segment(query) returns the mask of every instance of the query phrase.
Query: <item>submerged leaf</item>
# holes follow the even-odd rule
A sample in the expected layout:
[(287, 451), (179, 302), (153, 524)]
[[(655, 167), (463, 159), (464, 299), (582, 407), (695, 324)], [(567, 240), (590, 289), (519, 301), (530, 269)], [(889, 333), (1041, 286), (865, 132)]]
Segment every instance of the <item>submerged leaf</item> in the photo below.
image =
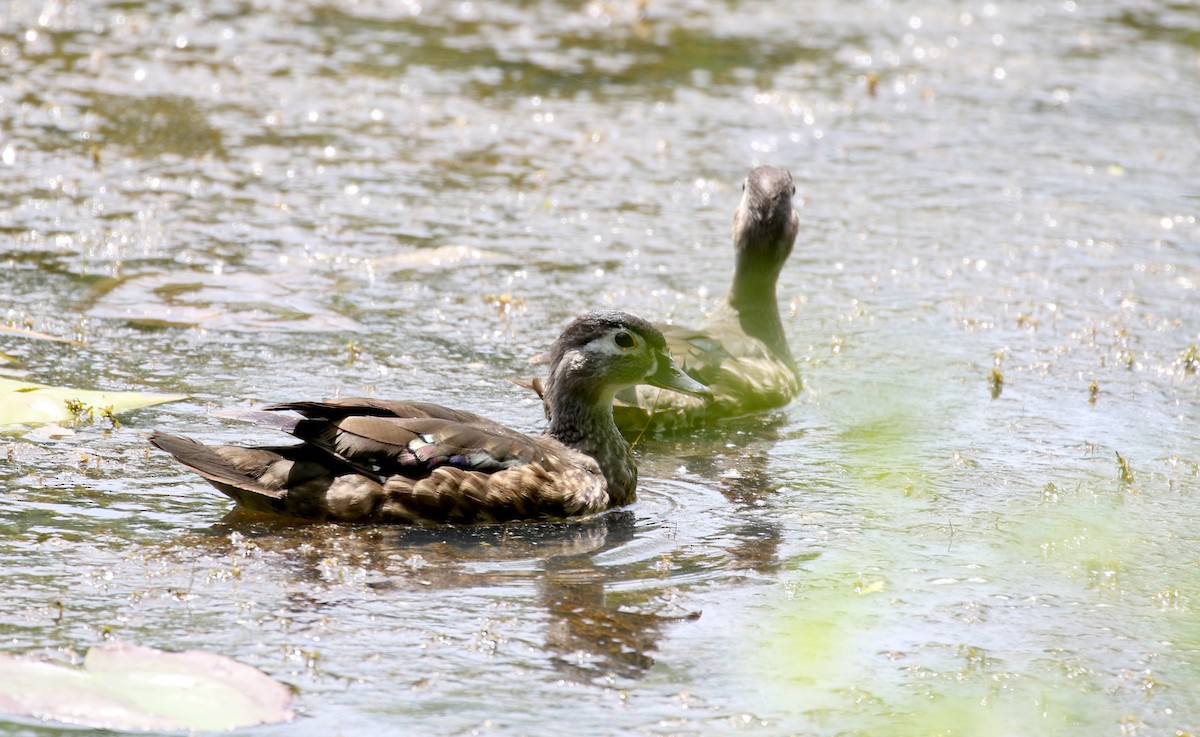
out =
[(254, 668), (217, 654), (195, 651), (173, 653), (127, 644), (115, 644), (89, 649), (82, 669), (0, 654), (0, 712), (98, 728), (120, 730), (219, 730), (291, 720), (293, 714), (288, 708), (291, 696), (288, 688)]
[(24, 338), (78, 345), (78, 341), (38, 332), (25, 328), (0, 325), (0, 333)]
[(0, 425), (64, 422), (78, 419), (80, 408), (94, 408), (99, 415), (109, 415), (157, 404), (182, 400), (184, 396), (131, 392), (94, 391), (43, 385), (0, 376)]
[(504, 260), (504, 256), (497, 252), (460, 245), (446, 245), (434, 248), (416, 250), (373, 259), (374, 264), (386, 267), (393, 267), (399, 270), (406, 270), (452, 268), (468, 264), (493, 263)]

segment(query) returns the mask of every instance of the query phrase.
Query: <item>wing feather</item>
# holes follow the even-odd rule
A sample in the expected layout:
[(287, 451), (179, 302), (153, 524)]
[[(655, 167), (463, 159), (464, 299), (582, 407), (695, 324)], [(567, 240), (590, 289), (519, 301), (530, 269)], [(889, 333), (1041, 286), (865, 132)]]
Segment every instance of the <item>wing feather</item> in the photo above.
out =
[(300, 518), (403, 523), (460, 523), (501, 522), (524, 519), (556, 519), (602, 511), (610, 504), (605, 477), (595, 460), (548, 437), (530, 437), (480, 416), (428, 403), (351, 399), (325, 402), (293, 402), (223, 415), (273, 427), (302, 440), (301, 444), (278, 448), (207, 447), (193, 441), (156, 436), (152, 440), (246, 507)]
[(298, 412), (305, 419), (292, 423), (279, 423), (280, 428), (352, 465), (360, 471), (381, 480), (389, 475), (398, 474), (408, 478), (424, 478), (436, 468), (447, 466), (470, 472), (489, 473), (541, 461), (548, 450), (544, 442), (477, 415), (431, 403), (352, 398), (318, 402), (296, 402), (267, 406), (265, 410)]
[(637, 434), (651, 422), (668, 428), (685, 427), (700, 421), (709, 421), (761, 413), (784, 406), (799, 393), (801, 385), (793, 369), (778, 357), (761, 341), (747, 335), (737, 326), (717, 322), (698, 330), (675, 326), (666, 327), (663, 331), (670, 351), (688, 375), (711, 388), (715, 399), (707, 403), (697, 398), (644, 385), (629, 388), (617, 394), (613, 415), (622, 430)]

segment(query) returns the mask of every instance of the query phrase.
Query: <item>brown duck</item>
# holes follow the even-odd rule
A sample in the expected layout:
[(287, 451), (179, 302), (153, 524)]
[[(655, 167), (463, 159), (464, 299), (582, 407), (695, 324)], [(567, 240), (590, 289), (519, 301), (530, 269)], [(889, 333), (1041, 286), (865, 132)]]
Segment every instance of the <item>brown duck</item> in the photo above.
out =
[[(780, 319), (776, 291), (778, 277), (793, 248), (800, 220), (793, 206), (795, 187), (789, 171), (772, 167), (754, 168), (745, 179), (742, 196), (734, 214), (732, 231), (736, 258), (732, 284), (726, 297), (698, 329), (659, 325), (672, 355), (676, 356), (687, 375), (708, 386), (715, 397), (709, 402), (644, 386), (630, 387), (617, 393), (614, 419), (626, 436), (635, 437), (650, 427), (665, 431), (680, 430), (713, 421), (761, 413), (787, 405), (801, 391), (802, 383)], [(516, 382), (545, 395), (541, 380)], [(549, 353), (533, 360), (545, 363)]]
[(664, 337), (651, 323), (622, 312), (586, 313), (569, 324), (550, 350), (551, 368), (544, 395), (550, 425), (542, 437), (532, 437), (475, 414), (428, 403), (355, 398), (318, 402), (290, 402), (232, 415), (283, 430), (301, 440), (300, 444), (277, 447), (207, 446), (188, 438), (156, 431), (148, 439), (246, 508), (302, 519), (395, 523), (473, 523), (562, 518), (591, 514), (635, 501), (637, 469), (629, 447), (613, 422), (614, 393), (642, 382), (707, 399), (707, 388), (685, 375), (667, 353)]

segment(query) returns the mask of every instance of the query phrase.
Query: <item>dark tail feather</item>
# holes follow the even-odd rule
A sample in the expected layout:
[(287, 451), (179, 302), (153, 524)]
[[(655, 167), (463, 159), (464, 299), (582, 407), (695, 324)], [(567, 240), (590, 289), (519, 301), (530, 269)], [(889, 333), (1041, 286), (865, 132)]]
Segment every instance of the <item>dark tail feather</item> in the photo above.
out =
[(190, 438), (154, 431), (147, 438), (151, 444), (170, 454), (178, 461), (191, 469), (207, 480), (215, 487), (235, 500), (255, 509), (277, 511), (282, 509), (286, 490), (276, 490), (267, 488), (251, 477), (241, 472), (212, 448)]

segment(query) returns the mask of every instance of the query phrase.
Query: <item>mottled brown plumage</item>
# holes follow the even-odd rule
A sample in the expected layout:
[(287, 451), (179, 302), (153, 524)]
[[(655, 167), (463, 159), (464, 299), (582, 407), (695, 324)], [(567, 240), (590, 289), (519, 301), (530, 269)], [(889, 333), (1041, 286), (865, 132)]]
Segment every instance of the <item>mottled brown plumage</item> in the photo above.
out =
[(274, 447), (207, 446), (188, 438), (162, 433), (151, 434), (150, 440), (248, 509), (307, 519), (397, 523), (465, 523), (562, 518), (595, 513), (634, 501), (637, 473), (630, 450), (612, 420), (614, 393), (643, 382), (704, 397), (708, 390), (684, 374), (665, 351), (664, 337), (651, 324), (622, 312), (594, 312), (576, 319), (566, 328), (551, 350), (551, 372), (544, 391), (550, 426), (542, 437), (530, 437), (479, 415), (433, 404), (356, 398), (316, 402), (295, 402), (227, 414), (280, 429), (304, 441), (297, 445)]

